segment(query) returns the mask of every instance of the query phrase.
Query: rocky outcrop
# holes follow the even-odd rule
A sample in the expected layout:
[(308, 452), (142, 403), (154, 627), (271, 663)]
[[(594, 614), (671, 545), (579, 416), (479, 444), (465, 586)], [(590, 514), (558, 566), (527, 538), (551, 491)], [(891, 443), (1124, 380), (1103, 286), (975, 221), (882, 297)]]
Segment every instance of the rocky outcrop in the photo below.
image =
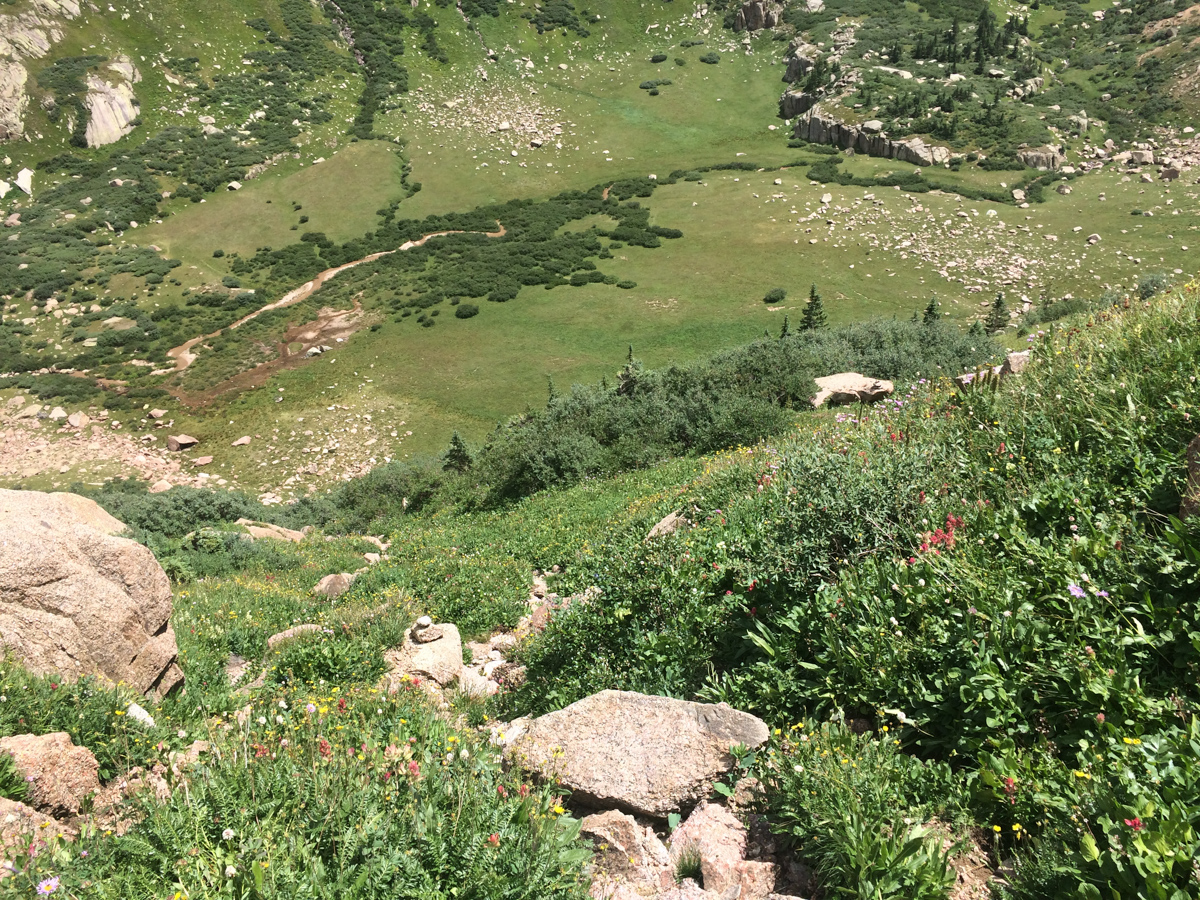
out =
[(819, 99), (816, 95), (803, 91), (787, 91), (780, 97), (780, 115), (787, 120), (804, 114), (814, 107)]
[(814, 66), (821, 52), (817, 47), (800, 38), (792, 40), (785, 58), (786, 69), (783, 80), (789, 83), (794, 83), (806, 75)]
[(247, 536), (252, 540), (275, 540), (298, 543), (302, 541), (305, 536), (303, 532), (282, 527), (274, 524), (257, 522), (244, 518), (239, 518), (236, 523), (243, 528)]
[(26, 804), (0, 797), (0, 851), (38, 854), (48, 848), (57, 837), (71, 840), (78, 834), (75, 830), (62, 825), (51, 817), (41, 813)]
[(0, 490), (0, 617), (0, 645), (34, 673), (58, 673), (69, 679), (93, 674), (115, 682), (122, 681), (141, 692), (161, 696), (184, 680), (177, 662), (178, 651), (170, 621), (172, 597), (169, 581), (148, 548), (116, 534), (125, 527), (88, 499), (69, 494)]
[(649, 542), (657, 538), (673, 534), (680, 529), (689, 527), (693, 524), (680, 512), (676, 511), (669, 514), (659, 521), (648, 533), (645, 540)]
[(106, 66), (108, 79), (92, 74), (87, 77), (87, 94), (84, 102), (89, 114), (86, 132), (86, 139), (88, 147), (99, 147), (114, 143), (132, 131), (139, 112), (139, 105), (132, 86), (141, 80), (140, 73), (126, 57), (120, 57)]
[(894, 390), (893, 382), (886, 380), (869, 378), (858, 373), (841, 373), (815, 379), (818, 391), (811, 401), (814, 408), (852, 403), (872, 403), (890, 396)]
[(76, 747), (67, 733), (57, 732), (44, 735), (17, 735), (0, 739), (0, 751), (9, 754), (27, 786), (29, 805), (39, 812), (55, 817), (71, 817), (79, 814), (81, 807), (87, 799), (100, 790), (98, 776), (99, 764), (92, 752), (85, 747)]
[(730, 751), (735, 744), (755, 749), (768, 739), (768, 729), (760, 719), (722, 704), (705, 704), (608, 689), (529, 722), (523, 733), (505, 748), (511, 762), (546, 779), (554, 779), (572, 792), (572, 802), (596, 809), (612, 808), (660, 819), (673, 812), (689, 810), (710, 793), (712, 783), (734, 766)]
[(640, 825), (632, 816), (616, 810), (607, 811), (587, 816), (581, 822), (580, 835), (592, 842), (595, 855), (593, 864), (596, 870), (592, 896), (613, 896), (632, 887), (635, 896), (639, 893), (653, 895), (671, 888), (674, 883), (671, 861), (667, 849), (652, 828)]
[(1022, 149), (1018, 151), (1017, 156), (1020, 161), (1028, 166), (1042, 170), (1056, 171), (1065, 163), (1066, 158), (1059, 148), (1047, 145), (1042, 147)]
[(782, 4), (768, 0), (746, 0), (736, 14), (734, 22), (734, 30), (738, 32), (745, 31), (755, 31), (767, 28), (773, 28), (780, 24), (783, 10)]
[(44, 58), (53, 45), (63, 39), (63, 22), (80, 16), (80, 7), (77, 0), (33, 0), (29, 7), (16, 14), (0, 14), (0, 140), (20, 138), (24, 133), (24, 116), (30, 100), (25, 90), (29, 75), (24, 62)]
[[(794, 137), (812, 143), (830, 145), (874, 157), (889, 158), (919, 166), (940, 165), (949, 161), (951, 157), (949, 148), (937, 145), (928, 145), (919, 137), (893, 141), (884, 134), (880, 128), (868, 128), (872, 123), (860, 126), (848, 124), (827, 115), (814, 108), (809, 115), (798, 120), (794, 128)], [(794, 104), (798, 102), (796, 98), (788, 99), (790, 92), (781, 97), (781, 112), (786, 104)]]

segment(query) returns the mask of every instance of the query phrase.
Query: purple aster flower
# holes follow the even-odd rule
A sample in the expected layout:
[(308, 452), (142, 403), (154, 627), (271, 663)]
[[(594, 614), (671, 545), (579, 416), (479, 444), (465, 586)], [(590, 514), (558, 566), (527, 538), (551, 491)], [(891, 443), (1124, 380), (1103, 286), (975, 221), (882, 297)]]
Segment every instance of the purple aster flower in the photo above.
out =
[(59, 876), (55, 876), (41, 881), (37, 886), (36, 893), (39, 895), (48, 895), (56, 892), (59, 886), (60, 880)]
[(1079, 598), (1084, 597), (1086, 593), (1078, 584), (1072, 583), (1068, 585), (1068, 589), (1072, 596)]

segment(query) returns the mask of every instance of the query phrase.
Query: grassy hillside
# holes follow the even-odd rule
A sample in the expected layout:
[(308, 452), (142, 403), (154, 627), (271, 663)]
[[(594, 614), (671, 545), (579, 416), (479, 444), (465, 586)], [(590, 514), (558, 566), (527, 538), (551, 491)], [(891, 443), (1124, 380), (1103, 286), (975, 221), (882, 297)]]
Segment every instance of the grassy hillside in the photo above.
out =
[[(175, 618), (189, 692), (152, 710), (159, 725), (147, 733), (118, 716), (124, 695), (87, 684), (57, 689), (6, 666), (3, 728), (63, 728), (99, 754), (105, 774), (152, 762), (200, 735), (215, 742), (206, 777), (123, 838), (86, 837), (87, 858), (66, 852), (30, 861), (23, 879), (58, 874), (71, 886), (90, 879), (95, 896), (139, 896), (163, 886), (205, 896), (228, 878), (263, 895), (374, 896), (376, 888), (441, 890), (472, 841), (500, 832), (504, 850), (472, 872), (498, 896), (571, 895), (584, 856), (571, 849), (574, 824), (539, 793), (544, 825), (499, 795), (520, 793), (481, 756), (470, 727), (488, 717), (547, 711), (605, 687), (726, 701), (764, 716), (776, 737), (757, 763), (763, 812), (828, 891), (851, 890), (888, 875), (895, 887), (876, 896), (945, 896), (944, 871), (930, 845), (907, 858), (882, 836), (936, 820), (1007, 872), (1003, 897), (1200, 897), (1192, 861), (1199, 850), (1194, 793), (1198, 761), (1194, 579), (1196, 518), (1177, 518), (1188, 484), (1183, 451), (1195, 433), (1200, 294), (1194, 286), (1071, 318), (1031, 335), (1029, 369), (999, 384), (961, 391), (942, 378), (913, 380), (880, 407), (821, 412), (756, 445), (539, 494), (496, 511), (393, 513), (390, 556), (335, 602), (315, 602), (307, 590), (322, 574), (350, 569), (369, 545), (353, 537), (280, 546), (220, 540), (219, 523), (245, 512), (162, 495), (122, 508), (177, 574), (193, 578), (177, 590)], [(561, 594), (599, 587), (600, 600), (568, 607), (520, 648), (526, 684), (482, 706), (457, 700), (462, 730), (451, 733), (414, 700), (373, 697), (383, 651), (418, 611), (456, 622), (470, 635), (511, 627), (523, 608), (532, 570), (558, 568), (551, 588)], [(464, 803), (458, 838), (402, 825), (444, 786)], [(224, 667), (231, 654), (268, 670), (247, 717), (231, 718), (245, 699), (231, 693)], [(407, 736), (423, 779), (377, 790), (370, 775)], [(363, 800), (328, 819), (308, 809), (307, 798), (341, 789)], [(309, 620), (324, 631), (272, 652), (265, 637)], [(681, 509), (693, 525), (647, 543), (651, 524)], [(184, 547), (169, 536), (206, 515), (219, 529)], [(402, 850), (385, 865), (365, 850), (375, 838)], [(512, 881), (515, 859), (540, 867), (533, 883)], [(436, 764), (444, 746), (466, 748), (465, 763)], [(234, 747), (261, 748), (253, 765), (235, 762)], [(421, 875), (398, 860), (406, 854), (425, 861)], [(365, 747), (342, 763), (341, 740)], [(239, 810), (254, 792), (257, 820)]]

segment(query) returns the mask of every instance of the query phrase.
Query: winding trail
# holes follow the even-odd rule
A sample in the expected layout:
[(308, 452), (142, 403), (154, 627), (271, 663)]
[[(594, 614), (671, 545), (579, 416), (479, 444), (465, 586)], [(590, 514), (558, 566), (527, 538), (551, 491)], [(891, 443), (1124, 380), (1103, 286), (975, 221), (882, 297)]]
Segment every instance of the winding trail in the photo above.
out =
[[(408, 241), (393, 250), (376, 252), (357, 260), (324, 270), (309, 281), (286, 294), (279, 300), (259, 308), (227, 326), (229, 330), (235, 329), (265, 312), (290, 306), (305, 300), (320, 288), (324, 283), (344, 271), (394, 253), (408, 250), (423, 245), (432, 238), (456, 234), (479, 234), (493, 238), (503, 237), (507, 233), (505, 227), (497, 220), (498, 231), (492, 232), (468, 232), (460, 230), (452, 230), (429, 233), (416, 240)], [(199, 335), (179, 346), (167, 351), (167, 356), (175, 360), (174, 369), (168, 371), (178, 373), (187, 369), (196, 358), (193, 348), (198, 344), (222, 333), (224, 328), (211, 333)]]

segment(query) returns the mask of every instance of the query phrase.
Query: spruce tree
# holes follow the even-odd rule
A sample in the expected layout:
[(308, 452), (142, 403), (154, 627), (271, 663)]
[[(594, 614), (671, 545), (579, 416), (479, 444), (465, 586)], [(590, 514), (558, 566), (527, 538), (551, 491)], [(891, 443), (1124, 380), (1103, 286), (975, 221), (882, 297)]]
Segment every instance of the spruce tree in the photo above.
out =
[(924, 311), (922, 320), (923, 324), (928, 325), (935, 323), (939, 320), (939, 304), (934, 295), (930, 300)]
[(781, 340), (788, 337), (790, 334), (790, 320), (786, 313), (781, 330), (780, 337)]
[(443, 464), (443, 470), (449, 472), (451, 471), (461, 473), (470, 468), (473, 463), (473, 459), (465, 443), (456, 430), (452, 436), (449, 446), (442, 456)]
[(1003, 292), (998, 292), (986, 318), (985, 327), (988, 333), (994, 333), (1003, 329), (1007, 326), (1009, 320)]
[(968, 330), (967, 335), (973, 338), (983, 338), (987, 336), (987, 333), (982, 320), (976, 319)]
[(827, 323), (822, 301), (814, 283), (811, 287), (808, 302), (805, 307), (801, 327), (805, 330), (813, 330), (825, 327)]

